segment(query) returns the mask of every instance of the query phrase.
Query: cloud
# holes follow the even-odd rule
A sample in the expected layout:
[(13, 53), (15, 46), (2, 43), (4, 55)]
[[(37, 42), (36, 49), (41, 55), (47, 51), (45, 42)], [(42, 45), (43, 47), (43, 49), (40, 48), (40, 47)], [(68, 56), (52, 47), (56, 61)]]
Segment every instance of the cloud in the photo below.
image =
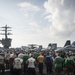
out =
[(24, 3), (20, 3), (17, 5), (21, 8), (21, 12), (22, 10), (27, 17), (28, 15), (28, 13), (32, 13), (33, 11), (33, 13), (39, 11), (41, 9), (37, 6), (33, 5), (32, 4), (27, 2), (22, 2)]
[(48, 14), (45, 18), (46, 20), (47, 18), (49, 22), (52, 22), (52, 26), (50, 28), (51, 33), (52, 31), (51, 35), (61, 36), (66, 37), (72, 34), (73, 32), (74, 34), (75, 28), (75, 7), (74, 9), (75, 5), (75, 0), (49, 0), (44, 3), (44, 8), (45, 6), (46, 11)]
[(28, 29), (27, 27), (28, 32), (34, 34), (35, 33), (39, 33), (37, 32), (41, 29), (37, 22), (33, 21), (32, 21), (28, 23)]

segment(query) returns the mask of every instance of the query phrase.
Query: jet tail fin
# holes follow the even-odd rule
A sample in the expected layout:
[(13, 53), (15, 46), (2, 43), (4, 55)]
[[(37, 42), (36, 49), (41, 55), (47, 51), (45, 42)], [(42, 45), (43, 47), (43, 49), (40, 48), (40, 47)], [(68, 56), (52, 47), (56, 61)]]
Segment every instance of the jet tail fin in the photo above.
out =
[(71, 41), (69, 40), (67, 40), (64, 46), (64, 47), (68, 45), (71, 45)]

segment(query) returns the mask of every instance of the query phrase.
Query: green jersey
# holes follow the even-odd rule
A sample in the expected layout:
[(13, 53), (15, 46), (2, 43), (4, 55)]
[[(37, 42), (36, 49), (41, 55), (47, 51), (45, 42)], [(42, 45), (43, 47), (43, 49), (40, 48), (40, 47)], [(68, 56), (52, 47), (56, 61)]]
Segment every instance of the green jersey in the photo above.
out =
[(63, 65), (63, 58), (59, 56), (57, 56), (54, 61), (54, 66), (57, 67), (62, 67)]
[(23, 61), (23, 63), (27, 63), (26, 62), (29, 57), (29, 55), (28, 54), (24, 54), (22, 57)]
[(34, 55), (34, 57), (36, 60), (39, 55), (39, 53), (35, 52)]
[(66, 57), (65, 63), (64, 63), (67, 69), (68, 68), (74, 67), (75, 63), (74, 59), (69, 57), (67, 59)]

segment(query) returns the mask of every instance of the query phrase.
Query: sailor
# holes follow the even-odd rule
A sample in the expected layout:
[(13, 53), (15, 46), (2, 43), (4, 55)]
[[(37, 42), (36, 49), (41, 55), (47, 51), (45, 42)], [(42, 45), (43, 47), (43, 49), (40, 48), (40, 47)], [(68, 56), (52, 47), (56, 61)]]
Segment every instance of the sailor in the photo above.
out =
[(23, 71), (24, 69), (24, 74), (27, 74), (28, 68), (28, 64), (25, 62), (28, 60), (29, 56), (27, 52), (25, 52), (22, 57), (23, 61), (24, 68)]
[(66, 74), (69, 75), (69, 74), (73, 75), (74, 71), (75, 62), (73, 57), (72, 56), (72, 52), (70, 50), (69, 53), (66, 59), (65, 58), (65, 63), (64, 63), (66, 70)]
[(39, 71), (40, 74), (43, 75), (43, 69), (44, 57), (41, 52), (40, 54), (37, 58), (38, 63)]
[(36, 63), (36, 61), (33, 56), (33, 55), (32, 53), (30, 57), (26, 62), (28, 65), (28, 75), (36, 75), (35, 67)]
[(48, 52), (45, 58), (45, 62), (46, 66), (47, 74), (52, 72), (53, 63), (53, 59), (51, 55), (49, 55), (49, 52)]
[(4, 60), (5, 56), (4, 53), (0, 53), (0, 70), (2, 70), (2, 75), (4, 75), (5, 68), (4, 64), (5, 66)]
[(23, 60), (22, 60), (19, 56), (15, 58), (13, 63), (14, 75), (21, 75), (22, 65)]
[(54, 63), (55, 71), (57, 75), (61, 75), (59, 74), (62, 73), (63, 67), (63, 61), (64, 61), (62, 57), (61, 58), (60, 53), (58, 53), (58, 54), (55, 58)]

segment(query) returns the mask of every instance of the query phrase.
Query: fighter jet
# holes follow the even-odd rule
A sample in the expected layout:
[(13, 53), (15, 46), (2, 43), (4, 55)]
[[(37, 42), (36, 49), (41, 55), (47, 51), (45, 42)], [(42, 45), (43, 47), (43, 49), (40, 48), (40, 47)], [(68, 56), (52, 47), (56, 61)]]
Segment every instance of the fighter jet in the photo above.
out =
[(70, 51), (75, 52), (75, 40), (72, 44), (70, 40), (67, 40), (64, 46), (65, 47), (60, 48), (59, 51), (65, 50), (63, 51), (68, 52)]

